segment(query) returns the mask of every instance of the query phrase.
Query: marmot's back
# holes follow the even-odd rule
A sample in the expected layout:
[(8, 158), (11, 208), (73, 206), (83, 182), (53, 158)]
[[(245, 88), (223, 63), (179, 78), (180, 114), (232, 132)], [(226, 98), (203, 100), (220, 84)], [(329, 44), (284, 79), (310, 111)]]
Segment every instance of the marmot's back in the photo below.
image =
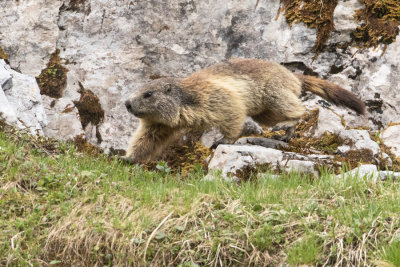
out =
[(248, 116), (252, 116), (264, 110), (266, 106), (275, 105), (276, 98), (282, 98), (282, 94), (292, 93), (299, 97), (301, 90), (301, 82), (292, 72), (279, 64), (263, 60), (255, 59), (233, 59), (226, 62), (216, 64), (192, 74), (183, 81), (187, 84), (191, 84), (195, 85), (195, 93), (210, 95), (215, 89), (223, 90), (225, 94), (231, 95), (235, 98), (239, 98), (242, 103), (246, 106)]

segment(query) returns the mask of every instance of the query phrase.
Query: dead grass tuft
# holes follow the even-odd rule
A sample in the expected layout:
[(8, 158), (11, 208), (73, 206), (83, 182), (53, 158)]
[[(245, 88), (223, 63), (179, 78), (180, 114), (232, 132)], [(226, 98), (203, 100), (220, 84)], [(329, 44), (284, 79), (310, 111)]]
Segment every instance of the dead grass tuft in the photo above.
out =
[[(159, 266), (175, 266), (186, 262), (201, 265), (208, 264), (212, 266), (228, 266), (237, 265), (264, 266), (277, 262), (282, 255), (271, 252), (279, 250), (259, 249), (253, 244), (254, 240), (252, 228), (261, 222), (250, 213), (244, 212), (240, 200), (228, 199), (217, 200), (208, 195), (199, 196), (186, 211), (171, 206), (158, 204), (149, 209), (144, 207), (140, 209), (129, 199), (118, 196), (109, 196), (101, 195), (95, 200), (84, 203), (77, 203), (69, 216), (55, 225), (50, 229), (42, 257), (47, 261), (56, 258), (65, 264), (71, 265), (98, 266), (110, 265)], [(153, 223), (148, 225), (143, 224), (143, 216), (151, 219)], [(231, 228), (233, 224), (242, 229), (236, 232), (225, 230)], [(281, 226), (288, 229), (294, 229), (295, 225)], [(276, 240), (278, 246), (280, 241)]]

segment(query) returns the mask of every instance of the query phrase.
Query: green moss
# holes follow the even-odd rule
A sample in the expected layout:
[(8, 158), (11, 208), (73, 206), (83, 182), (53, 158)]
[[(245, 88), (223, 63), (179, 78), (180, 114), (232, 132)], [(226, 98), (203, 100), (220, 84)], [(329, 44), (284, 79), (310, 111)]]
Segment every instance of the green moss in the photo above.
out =
[(322, 0), (318, 1), (312, 0), (280, 0), (281, 6), (279, 12), (283, 11), (286, 19), (291, 26), (294, 23), (298, 23), (302, 22), (311, 28), (315, 28), (317, 32), (317, 39), (315, 44), (314, 49), (316, 53), (320, 53), (323, 49), (328, 39), (329, 39), (330, 33), (334, 28), (333, 18), (333, 14), (338, 2), (337, 0)]
[(400, 1), (396, 0), (360, 0), (365, 6), (365, 8), (356, 11), (355, 18), (362, 23), (352, 34), (354, 41), (359, 45), (363, 47), (375, 47), (379, 44), (389, 44), (395, 41), (396, 37), (399, 33), (400, 17)]
[(67, 75), (68, 69), (61, 65), (61, 59), (59, 56), (60, 50), (56, 48), (56, 50), (51, 56), (46, 68), (42, 70), (41, 74), (36, 78), (40, 89), (41, 94), (47, 95), (54, 98), (61, 98), (64, 89), (66, 85)]

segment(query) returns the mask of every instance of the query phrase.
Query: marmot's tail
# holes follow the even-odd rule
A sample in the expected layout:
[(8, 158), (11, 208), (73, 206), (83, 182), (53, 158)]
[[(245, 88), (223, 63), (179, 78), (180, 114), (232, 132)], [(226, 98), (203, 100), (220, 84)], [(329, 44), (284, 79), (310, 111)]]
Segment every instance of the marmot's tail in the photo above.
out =
[(300, 75), (296, 75), (302, 82), (302, 90), (311, 92), (320, 96), (333, 103), (337, 105), (342, 105), (352, 109), (359, 114), (365, 114), (365, 104), (357, 97), (351, 92), (344, 89), (339, 86), (321, 79), (312, 76)]

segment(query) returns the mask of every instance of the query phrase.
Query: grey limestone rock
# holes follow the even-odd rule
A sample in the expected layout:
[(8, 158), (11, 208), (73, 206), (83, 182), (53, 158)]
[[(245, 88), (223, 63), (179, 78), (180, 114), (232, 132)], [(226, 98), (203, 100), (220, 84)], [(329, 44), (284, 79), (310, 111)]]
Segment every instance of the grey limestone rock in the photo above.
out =
[(380, 136), (384, 144), (389, 147), (391, 151), (396, 157), (400, 157), (400, 125), (393, 125), (384, 130)]
[(47, 118), (43, 106), (39, 88), (34, 77), (20, 73), (11, 69), (3, 60), (0, 60), (0, 74), (2, 85), (0, 89), (0, 112), (7, 122), (8, 123), (22, 129), (25, 129), (34, 134), (43, 134), (43, 129), (47, 123)]

